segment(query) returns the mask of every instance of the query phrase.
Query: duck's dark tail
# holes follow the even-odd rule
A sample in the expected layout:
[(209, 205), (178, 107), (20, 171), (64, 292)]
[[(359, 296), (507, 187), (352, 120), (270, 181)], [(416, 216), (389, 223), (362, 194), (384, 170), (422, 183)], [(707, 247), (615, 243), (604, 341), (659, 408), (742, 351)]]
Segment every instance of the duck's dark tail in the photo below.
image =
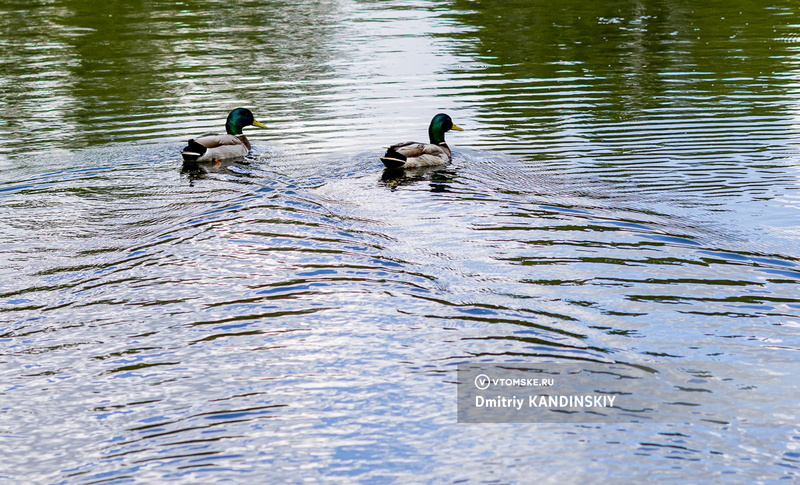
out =
[(400, 168), (404, 166), (406, 162), (398, 159), (386, 157), (379, 157), (382, 162), (384, 163), (385, 167), (391, 169), (395, 169)]
[(190, 139), (186, 147), (185, 146), (181, 152), (184, 162), (194, 162), (204, 154), (207, 150), (207, 148), (194, 140), (195, 139)]
[(391, 146), (384, 156), (380, 158), (381, 160), (387, 168), (400, 168), (406, 163), (407, 157), (393, 148)]

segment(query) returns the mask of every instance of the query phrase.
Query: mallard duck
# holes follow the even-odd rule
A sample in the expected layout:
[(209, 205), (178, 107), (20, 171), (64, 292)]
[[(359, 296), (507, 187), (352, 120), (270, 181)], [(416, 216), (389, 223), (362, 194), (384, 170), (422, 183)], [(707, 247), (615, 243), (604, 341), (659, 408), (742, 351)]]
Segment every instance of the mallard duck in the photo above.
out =
[(448, 114), (440, 113), (433, 117), (428, 130), (430, 143), (410, 142), (401, 143), (390, 146), (383, 157), (379, 157), (387, 168), (411, 168), (440, 165), (445, 164), (451, 161), (451, 151), (445, 142), (444, 134), (448, 131), (453, 130), (462, 131), (463, 129), (454, 124)]
[(242, 132), (243, 128), (247, 126), (255, 126), (266, 129), (265, 125), (255, 120), (251, 110), (244, 108), (236, 108), (229, 113), (226, 123), (226, 134), (209, 133), (189, 140), (187, 145), (181, 152), (185, 162), (199, 162), (216, 161), (246, 156), (250, 150), (251, 146), (248, 140)]

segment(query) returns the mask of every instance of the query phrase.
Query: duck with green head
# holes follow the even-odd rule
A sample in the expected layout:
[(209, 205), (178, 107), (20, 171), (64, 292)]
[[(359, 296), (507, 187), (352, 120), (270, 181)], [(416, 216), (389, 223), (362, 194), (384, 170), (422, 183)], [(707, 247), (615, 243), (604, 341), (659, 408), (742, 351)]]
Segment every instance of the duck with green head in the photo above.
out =
[(265, 125), (255, 120), (251, 110), (244, 108), (235, 108), (228, 116), (226, 123), (226, 134), (208, 133), (189, 140), (187, 145), (181, 152), (185, 162), (202, 162), (215, 161), (243, 157), (249, 153), (251, 146), (248, 140), (242, 132), (243, 128), (247, 126), (255, 126), (266, 129)]
[(430, 143), (412, 142), (401, 143), (390, 146), (383, 157), (379, 157), (387, 168), (411, 168), (442, 165), (451, 161), (451, 151), (445, 142), (445, 133), (451, 130), (462, 131), (462, 128), (454, 124), (451, 118), (447, 114), (441, 113), (433, 117), (428, 130)]

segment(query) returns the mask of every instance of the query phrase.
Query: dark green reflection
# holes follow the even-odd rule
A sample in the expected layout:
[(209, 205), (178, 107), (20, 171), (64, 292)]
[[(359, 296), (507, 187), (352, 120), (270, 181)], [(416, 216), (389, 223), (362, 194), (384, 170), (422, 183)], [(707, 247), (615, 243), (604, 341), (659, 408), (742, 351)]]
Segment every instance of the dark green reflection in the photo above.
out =
[[(787, 1), (765, 2), (756, 0), (700, 2), (684, 0), (631, 0), (596, 2), (569, 0), (554, 2), (543, 0), (481, 1), (455, 0), (452, 14), (458, 21), (475, 27), (464, 38), (462, 45), (485, 65), (484, 70), (492, 84), (485, 89), (503, 99), (484, 108), (488, 111), (501, 110), (505, 118), (539, 119), (567, 114), (582, 115), (588, 113), (608, 119), (630, 119), (643, 110), (664, 107), (694, 107), (710, 104), (725, 104), (748, 114), (761, 114), (785, 107), (773, 102), (758, 102), (766, 96), (785, 94), (788, 89), (784, 77), (796, 64), (794, 43), (786, 41), (797, 33), (797, 5)], [(541, 86), (542, 80), (563, 79), (563, 90), (549, 82)], [(548, 105), (549, 114), (542, 111), (542, 104)]]
[(326, 41), (336, 22), (329, 17), (339, 8), (327, 2), (247, 1), (110, 1), (99, 4), (76, 0), (40, 1), (31, 2), (13, 1), (0, 4), (0, 66), (4, 73), (5, 103), (0, 104), (0, 120), (6, 129), (29, 143), (80, 146), (152, 137), (153, 125), (162, 126), (156, 134), (169, 137), (174, 125), (195, 123), (199, 120), (223, 120), (230, 109), (241, 104), (255, 108), (288, 98), (302, 106), (302, 97), (285, 84), (301, 85), (325, 72), (330, 49)]

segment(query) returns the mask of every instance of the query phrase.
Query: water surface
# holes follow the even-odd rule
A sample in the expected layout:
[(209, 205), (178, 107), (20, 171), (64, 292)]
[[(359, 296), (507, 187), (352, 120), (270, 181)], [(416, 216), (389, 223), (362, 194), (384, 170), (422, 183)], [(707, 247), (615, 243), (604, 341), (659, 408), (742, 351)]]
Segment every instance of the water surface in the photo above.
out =
[[(798, 478), (797, 384), (800, 302), (798, 142), (800, 14), (791, 2), (603, 2), (511, 2), (439, 1), (239, 2), (113, 2), (100, 9), (75, 1), (6, 2), (0, 9), (1, 124), (6, 137), (0, 148), (0, 373), (0, 477), (11, 483), (298, 483), (488, 483), (650, 481), (755, 483)], [(456, 366), (488, 362), (616, 363), (682, 375), (692, 386), (677, 386), (660, 424), (457, 424)], [(247, 131), (255, 150), (245, 161), (182, 174), (179, 150), (187, 137), (220, 128), (229, 109), (248, 106), (269, 129)], [(386, 174), (377, 156), (392, 142), (423, 138), (431, 116), (445, 110), (467, 131), (447, 134), (455, 159), (444, 169)]]

